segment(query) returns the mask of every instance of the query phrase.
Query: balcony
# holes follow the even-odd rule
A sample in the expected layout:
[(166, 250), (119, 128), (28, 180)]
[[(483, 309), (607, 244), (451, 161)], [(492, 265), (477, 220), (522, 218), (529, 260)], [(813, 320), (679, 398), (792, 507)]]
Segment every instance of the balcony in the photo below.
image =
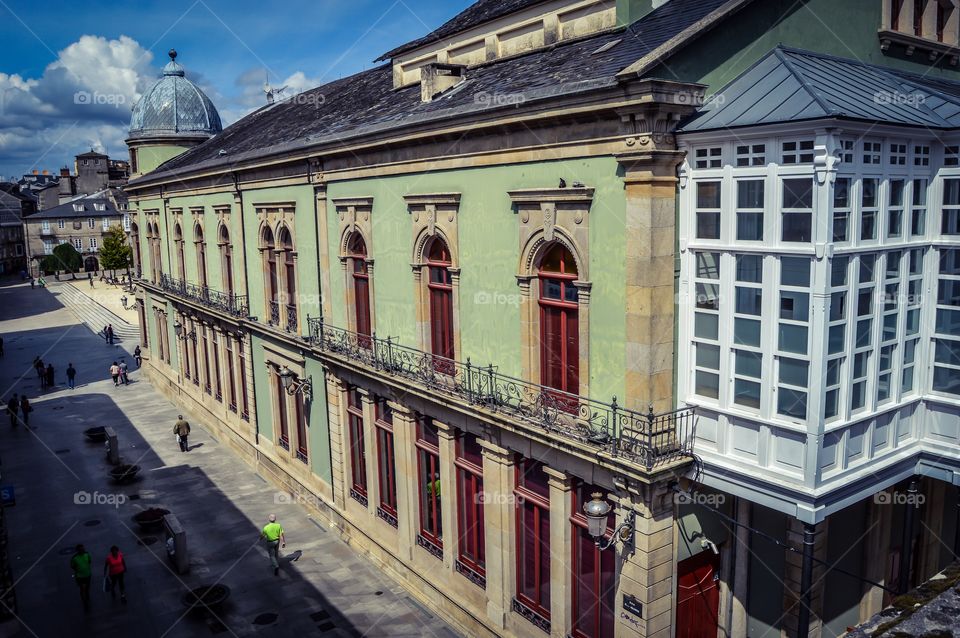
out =
[(496, 366), (478, 367), (470, 363), (448, 359), (397, 344), (394, 340), (360, 334), (325, 324), (323, 319), (308, 318), (308, 340), (312, 346), (334, 357), (361, 364), (384, 374), (406, 380), (426, 389), (438, 398), (447, 397), (490, 412), (506, 416), (530, 428), (591, 449), (594, 455), (617, 459), (640, 465), (649, 472), (687, 463), (693, 458), (695, 414), (691, 407), (658, 414), (651, 409), (645, 414), (618, 406), (616, 396), (607, 404), (498, 373)]
[(160, 281), (160, 288), (165, 291), (193, 301), (211, 309), (237, 317), (246, 318), (249, 313), (248, 304), (246, 296), (233, 295), (214, 290), (206, 286), (200, 286), (192, 284), (161, 274)]

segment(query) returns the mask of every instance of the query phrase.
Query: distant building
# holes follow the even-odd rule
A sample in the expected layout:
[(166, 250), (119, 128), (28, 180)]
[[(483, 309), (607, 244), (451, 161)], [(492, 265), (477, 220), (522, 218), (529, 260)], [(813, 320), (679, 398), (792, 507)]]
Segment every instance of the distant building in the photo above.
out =
[(0, 274), (7, 274), (20, 272), (25, 266), (23, 217), (32, 213), (37, 209), (33, 200), (21, 192), (18, 184), (10, 183), (0, 183)]
[(129, 218), (125, 211), (126, 201), (113, 189), (107, 189), (33, 214), (23, 220), (27, 256), (32, 274), (39, 274), (39, 262), (46, 256), (52, 254), (55, 247), (63, 243), (71, 243), (83, 256), (83, 270), (87, 272), (99, 271), (99, 250), (103, 236), (112, 226), (121, 225), (125, 231), (129, 231)]

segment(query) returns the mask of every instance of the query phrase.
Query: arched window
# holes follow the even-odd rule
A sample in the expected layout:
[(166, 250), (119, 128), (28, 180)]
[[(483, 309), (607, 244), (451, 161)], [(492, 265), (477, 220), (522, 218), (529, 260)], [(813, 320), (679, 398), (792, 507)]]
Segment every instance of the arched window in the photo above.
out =
[(538, 272), (539, 284), (540, 328), (540, 361), (541, 383), (545, 386), (573, 394), (579, 394), (579, 336), (578, 291), (573, 282), (578, 278), (577, 267), (571, 253), (560, 242), (548, 247), (541, 260)]
[(151, 242), (152, 258), (153, 279), (155, 283), (160, 281), (162, 270), (161, 251), (159, 229), (158, 225), (154, 222), (152, 229), (152, 238)]
[(197, 251), (198, 282), (201, 287), (206, 289), (208, 285), (207, 274), (207, 264), (204, 237), (202, 229), (198, 224), (195, 229), (195, 240)]
[(286, 320), (285, 326), (288, 331), (294, 332), (298, 331), (296, 277), (296, 266), (292, 238), (288, 229), (284, 226), (280, 230), (278, 237), (280, 248), (283, 252), (283, 277), (285, 312)]
[(184, 248), (184, 243), (181, 226), (177, 224), (174, 230), (174, 238), (177, 254), (177, 276), (182, 281), (186, 281), (185, 261)]
[[(452, 277), (449, 269), (452, 265), (450, 252), (446, 243), (438, 236), (431, 240), (427, 253), (428, 283), (430, 319), (430, 341), (432, 354), (450, 360), (455, 359), (453, 320), (453, 288)], [(453, 362), (435, 359), (433, 364), (437, 370), (451, 375), (453, 371)]]
[(221, 263), (223, 286), (224, 292), (231, 297), (231, 303), (234, 292), (233, 262), (232, 247), (230, 241), (229, 231), (225, 225), (220, 228), (219, 242), (221, 255)]
[(367, 261), (367, 250), (365, 241), (359, 233), (355, 233), (350, 237), (348, 245), (349, 265), (353, 280), (354, 312), (355, 316), (354, 329), (361, 336), (357, 339), (362, 347), (370, 347), (371, 342), (369, 338), (372, 329), (371, 324), (369, 285), (369, 275)]
[(270, 325), (278, 326), (280, 322), (280, 317), (278, 295), (279, 291), (276, 246), (272, 230), (266, 227), (262, 235), (262, 248), (264, 252), (266, 287), (267, 313)]

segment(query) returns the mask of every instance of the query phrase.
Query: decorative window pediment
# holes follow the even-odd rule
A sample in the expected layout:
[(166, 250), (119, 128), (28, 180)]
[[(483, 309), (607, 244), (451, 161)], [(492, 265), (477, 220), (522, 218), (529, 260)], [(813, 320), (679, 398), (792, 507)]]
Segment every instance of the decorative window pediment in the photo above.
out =
[(331, 200), (339, 220), (340, 252), (341, 259), (345, 259), (349, 252), (347, 244), (351, 235), (355, 232), (360, 232), (366, 243), (368, 254), (372, 254), (372, 219), (373, 197), (353, 197), (351, 198), (340, 198)]
[(458, 216), (461, 193), (436, 193), (434, 194), (416, 194), (404, 196), (412, 222), (414, 246), (413, 263), (418, 266), (425, 261), (424, 250), (429, 239), (437, 235), (441, 236), (451, 250), (452, 262), (455, 268), (459, 263), (458, 256)]
[[(518, 274), (524, 276), (532, 272), (534, 265), (531, 260), (543, 243), (554, 241), (558, 234), (564, 237), (574, 253), (583, 257), (584, 261), (588, 261), (589, 235), (589, 212), (593, 201), (594, 189), (587, 187), (522, 189), (508, 192), (520, 222), (520, 244), (522, 260)], [(585, 262), (581, 271), (581, 278), (588, 281), (588, 268)]]

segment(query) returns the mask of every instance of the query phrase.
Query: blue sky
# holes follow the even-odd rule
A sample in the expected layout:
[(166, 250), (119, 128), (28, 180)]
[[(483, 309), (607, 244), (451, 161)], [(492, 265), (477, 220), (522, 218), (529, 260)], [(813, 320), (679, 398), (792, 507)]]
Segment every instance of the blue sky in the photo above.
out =
[[(395, 46), (427, 33), (472, 3), (468, 0), (338, 0), (270, 2), (201, 0), (153, 2), (18, 2), (0, 1), (0, 177), (19, 175), (34, 169), (52, 169), (71, 164), (74, 155), (94, 147), (124, 158), (123, 129), (134, 100), (153, 80), (167, 59), (166, 50), (176, 48), (189, 77), (198, 83), (215, 102), (226, 125), (264, 101), (260, 89), (266, 75), (274, 86), (288, 84), (293, 92), (371, 67), (375, 58)], [(103, 95), (98, 105), (75, 105), (77, 92)]]

